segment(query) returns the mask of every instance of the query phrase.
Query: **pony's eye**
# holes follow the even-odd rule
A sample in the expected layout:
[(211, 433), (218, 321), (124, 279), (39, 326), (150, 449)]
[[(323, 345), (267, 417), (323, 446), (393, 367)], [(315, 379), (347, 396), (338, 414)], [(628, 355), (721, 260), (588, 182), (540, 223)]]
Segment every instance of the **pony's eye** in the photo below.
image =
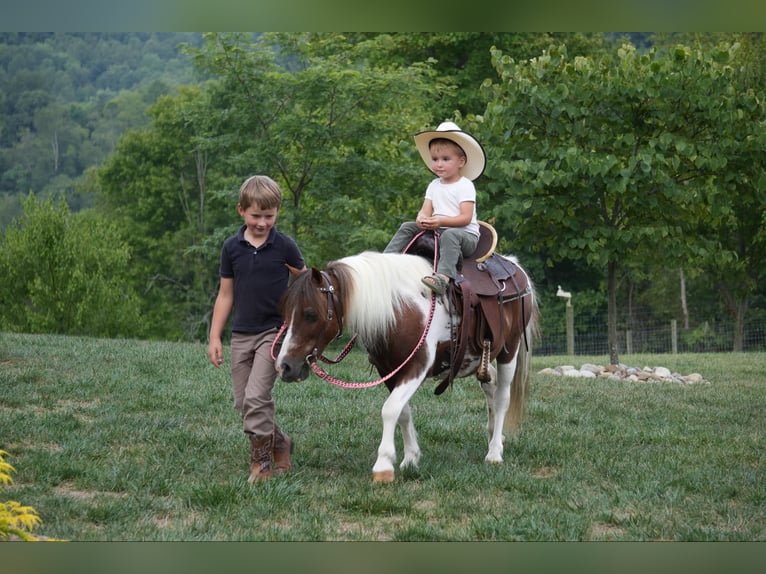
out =
[(304, 310), (303, 317), (304, 315), (304, 320), (310, 323), (315, 323), (319, 320), (318, 313), (313, 308), (309, 308)]

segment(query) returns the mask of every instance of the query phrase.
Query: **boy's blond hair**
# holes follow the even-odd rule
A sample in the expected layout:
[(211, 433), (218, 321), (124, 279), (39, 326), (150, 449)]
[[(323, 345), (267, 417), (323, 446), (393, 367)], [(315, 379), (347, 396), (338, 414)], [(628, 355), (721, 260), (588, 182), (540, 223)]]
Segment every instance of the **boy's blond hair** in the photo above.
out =
[(247, 179), (240, 188), (239, 195), (239, 204), (242, 209), (247, 209), (252, 206), (255, 205), (261, 209), (278, 209), (281, 207), (282, 197), (281, 191), (277, 183), (267, 176), (261, 175), (254, 175)]
[(458, 156), (466, 158), (466, 154), (462, 147), (455, 142), (449, 139), (445, 138), (435, 138), (429, 141), (429, 150), (434, 150), (438, 151), (440, 149), (448, 148), (452, 149), (456, 152)]

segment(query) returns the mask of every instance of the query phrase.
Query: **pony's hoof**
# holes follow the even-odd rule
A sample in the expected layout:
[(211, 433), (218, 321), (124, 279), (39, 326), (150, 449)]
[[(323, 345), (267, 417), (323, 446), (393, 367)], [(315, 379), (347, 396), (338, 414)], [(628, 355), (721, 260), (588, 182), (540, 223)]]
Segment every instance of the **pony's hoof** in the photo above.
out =
[(386, 471), (373, 472), (373, 483), (392, 483), (394, 480), (395, 474), (393, 470), (384, 470)]

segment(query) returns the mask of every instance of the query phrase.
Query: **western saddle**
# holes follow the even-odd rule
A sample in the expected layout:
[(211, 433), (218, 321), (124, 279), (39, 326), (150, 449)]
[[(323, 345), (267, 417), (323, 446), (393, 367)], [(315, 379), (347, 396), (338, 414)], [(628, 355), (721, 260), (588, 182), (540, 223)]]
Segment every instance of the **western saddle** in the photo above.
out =
[[(446, 297), (451, 309), (459, 309), (462, 318), (459, 329), (453, 329), (450, 345), (450, 361), (448, 375), (435, 389), (435, 394), (441, 394), (452, 383), (469, 348), (476, 353), (482, 353), (477, 376), (480, 382), (490, 381), (489, 364), (503, 349), (505, 342), (505, 324), (502, 305), (522, 298), (522, 315), (525, 311), (523, 298), (532, 291), (528, 278), (513, 261), (498, 255), (495, 251), (497, 244), (497, 233), (493, 226), (480, 220), (480, 237), (476, 250), (471, 256), (462, 258), (459, 262), (455, 281), (449, 284)], [(406, 251), (434, 260), (433, 232), (424, 232)]]

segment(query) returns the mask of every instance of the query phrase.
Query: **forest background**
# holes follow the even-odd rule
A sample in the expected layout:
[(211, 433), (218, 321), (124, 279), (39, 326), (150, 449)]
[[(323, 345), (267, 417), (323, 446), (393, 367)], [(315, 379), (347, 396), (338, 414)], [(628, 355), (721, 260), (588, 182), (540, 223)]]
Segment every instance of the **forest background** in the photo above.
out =
[(235, 209), (238, 186), (252, 173), (267, 173), (279, 182), (286, 196), (278, 226), (297, 239), (309, 265), (318, 265), (366, 249), (382, 249), (399, 224), (415, 215), (431, 176), (416, 153), (411, 135), (450, 119), (482, 140), (488, 157), (487, 171), (477, 182), (479, 216), (498, 229), (500, 252), (515, 254), (533, 275), (543, 311), (543, 333), (561, 333), (564, 300), (555, 296), (558, 285), (575, 294), (579, 318), (607, 316), (611, 359), (617, 362), (617, 330), (646, 319), (678, 320), (687, 341), (723, 321), (735, 324), (732, 350), (743, 350), (748, 325), (766, 320), (766, 180), (764, 176), (766, 45), (762, 34), (324, 33), (213, 34), (181, 33), (1, 33), (0, 48), (0, 330), (168, 340), (205, 341), (217, 286), (220, 245), (241, 224)]

